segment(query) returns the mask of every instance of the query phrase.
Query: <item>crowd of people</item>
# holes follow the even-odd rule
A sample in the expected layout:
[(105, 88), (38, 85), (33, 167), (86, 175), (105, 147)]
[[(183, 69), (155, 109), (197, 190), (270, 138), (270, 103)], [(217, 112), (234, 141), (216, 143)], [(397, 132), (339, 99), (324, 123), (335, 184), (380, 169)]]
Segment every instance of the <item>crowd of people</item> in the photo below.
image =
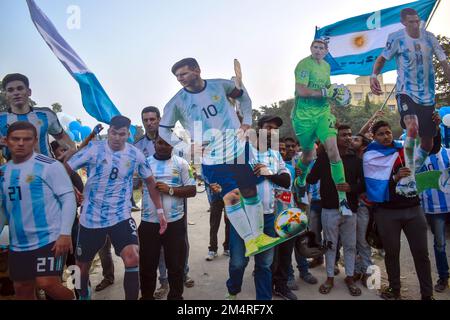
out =
[[(315, 39), (311, 45), (311, 55), (300, 61), (295, 70), (295, 105), (292, 111), (292, 124), (297, 137), (279, 137), (278, 132), (284, 121), (276, 115), (265, 115), (258, 119), (257, 128), (252, 128), (252, 106), (250, 97), (239, 76), (232, 79), (202, 79), (199, 63), (193, 58), (183, 59), (174, 64), (171, 70), (183, 88), (167, 103), (162, 114), (157, 107), (145, 107), (140, 114), (146, 134), (133, 144), (128, 143), (131, 121), (125, 115), (111, 118), (106, 139), (91, 141), (78, 151), (50, 109), (30, 107), (31, 90), (28, 78), (21, 74), (8, 74), (1, 82), (10, 108), (0, 114), (0, 126), (4, 155), (10, 160), (1, 167), (0, 188), (2, 207), (0, 214), (0, 232), (7, 223), (10, 235), (8, 252), (9, 274), (17, 299), (36, 299), (36, 291), (43, 290), (49, 299), (73, 299), (88, 300), (92, 297), (89, 273), (94, 256), (101, 251), (105, 277), (95, 290), (103, 290), (113, 283), (111, 275), (111, 246), (124, 263), (123, 287), (125, 299), (183, 299), (184, 288), (195, 284), (188, 274), (189, 241), (187, 235), (187, 199), (196, 196), (195, 181), (188, 160), (201, 161), (202, 177), (207, 185), (210, 204), (210, 241), (206, 261), (213, 261), (218, 255), (217, 234), (224, 210), (226, 219), (224, 254), (230, 257), (225, 299), (235, 300), (242, 289), (244, 273), (251, 256), (256, 261), (253, 273), (256, 300), (270, 300), (274, 294), (288, 300), (297, 300), (295, 276), (292, 260), (294, 255), (301, 280), (313, 285), (319, 282), (308, 269), (325, 263), (326, 279), (317, 289), (325, 296), (333, 289), (341, 247), (345, 270), (344, 282), (351, 296), (362, 295), (359, 283), (366, 286), (371, 264), (371, 248), (367, 240), (367, 230), (371, 220), (375, 222), (384, 251), (389, 285), (380, 292), (383, 299), (401, 299), (400, 266), (400, 242), (402, 230), (409, 243), (423, 300), (433, 299), (433, 290), (443, 293), (448, 287), (449, 270), (445, 248), (445, 225), (450, 195), (439, 190), (426, 190), (419, 194), (414, 174), (429, 170), (442, 170), (445, 174), (449, 166), (449, 151), (440, 145), (439, 120), (435, 112), (433, 54), (439, 60), (446, 76), (450, 81), (450, 66), (434, 35), (420, 28), (420, 19), (413, 9), (403, 9), (400, 19), (405, 28), (390, 35), (385, 49), (374, 64), (371, 87), (374, 94), (382, 94), (377, 77), (386, 61), (396, 57), (398, 74), (397, 97), (403, 127), (408, 131), (404, 144), (394, 140), (390, 123), (379, 119), (382, 113), (375, 114), (355, 136), (348, 124), (337, 124), (329, 106), (344, 101), (348, 93), (344, 87), (331, 84), (329, 65), (324, 59), (328, 51), (326, 39)], [(288, 208), (299, 208), (309, 214), (309, 243), (302, 234), (281, 243), (274, 226), (276, 217)], [(131, 215), (132, 207), (133, 179), (137, 175), (143, 184), (141, 219), (139, 227)], [(61, 279), (65, 264), (78, 266), (80, 285), (74, 292), (63, 285)], [(439, 278), (433, 289), (427, 239), (427, 220), (434, 235), (434, 249)], [(173, 130), (178, 121), (189, 132), (192, 144), (176, 136)], [(76, 171), (83, 168), (88, 172), (84, 186)], [(315, 247), (314, 255), (308, 253), (307, 246)], [(55, 139), (50, 146), (49, 135)], [(160, 285), (157, 289), (158, 269)]]

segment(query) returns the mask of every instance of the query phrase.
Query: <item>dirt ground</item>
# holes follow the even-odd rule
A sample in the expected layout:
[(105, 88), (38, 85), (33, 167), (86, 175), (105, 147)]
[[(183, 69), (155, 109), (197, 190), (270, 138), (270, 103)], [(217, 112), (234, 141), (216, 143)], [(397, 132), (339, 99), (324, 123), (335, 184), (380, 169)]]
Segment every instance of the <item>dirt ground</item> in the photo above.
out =
[[(227, 292), (225, 283), (228, 277), (228, 257), (223, 255), (221, 246), (219, 250), (219, 257), (210, 262), (204, 259), (208, 251), (209, 235), (209, 223), (208, 202), (205, 193), (200, 193), (196, 198), (188, 200), (188, 230), (190, 245), (189, 265), (190, 269), (189, 276), (195, 280), (195, 285), (191, 288), (185, 288), (184, 298), (190, 300), (222, 300)], [(326, 278), (325, 267), (321, 266), (310, 270), (319, 280), (319, 284), (313, 285), (307, 284), (298, 278), (298, 272), (296, 272), (296, 279), (300, 290), (294, 291), (300, 300), (380, 300), (378, 290), (370, 290), (365, 288), (359, 283), (362, 293), (358, 298), (350, 296), (344, 284), (344, 270), (341, 265), (341, 272), (335, 279), (335, 288), (327, 295), (320, 294), (318, 290), (319, 286)], [(420, 299), (419, 287), (412, 258), (410, 254), (407, 240), (402, 236), (401, 264), (402, 294), (405, 299)], [(92, 299), (97, 300), (124, 299), (123, 284), (123, 264), (120, 258), (115, 256), (115, 281), (113, 285), (100, 292), (93, 292)], [(253, 259), (251, 259), (245, 273), (242, 291), (238, 296), (238, 300), (255, 300), (255, 289), (252, 275), (253, 265)], [(91, 277), (91, 283), (94, 288), (102, 279), (102, 270), (98, 258), (92, 268)], [(379, 266), (382, 272), (382, 285), (387, 285), (387, 278), (383, 258), (376, 253), (373, 258), (375, 264)], [(435, 283), (437, 278), (431, 234), (429, 231), (429, 249), (432, 268), (433, 282)], [(439, 300), (450, 300), (450, 289), (443, 293), (435, 293), (435, 298)], [(224, 227), (222, 223), (219, 233), (219, 244), (223, 242), (224, 236)], [(139, 224), (139, 211), (132, 214)], [(10, 299), (13, 297), (0, 297), (0, 299)], [(274, 295), (275, 300), (280, 299)], [(450, 235), (450, 230), (446, 235)]]
[[(223, 255), (221, 246), (219, 245), (219, 257), (210, 262), (204, 259), (208, 251), (209, 235), (209, 223), (208, 202), (205, 193), (200, 193), (196, 198), (188, 200), (188, 230), (190, 246), (189, 266), (190, 270), (189, 274), (195, 281), (195, 286), (191, 288), (185, 288), (184, 298), (194, 300), (223, 300), (227, 291), (225, 283), (228, 278), (228, 257)], [(329, 299), (340, 300), (380, 300), (378, 290), (368, 290), (358, 283), (363, 293), (359, 298), (350, 296), (344, 284), (344, 269), (341, 265), (341, 273), (335, 278), (335, 286), (329, 295), (321, 295), (318, 290), (319, 286), (326, 278), (325, 266), (321, 266), (310, 270), (318, 278), (319, 284), (311, 285), (298, 278), (298, 272), (296, 272), (296, 279), (300, 289), (295, 292), (300, 300), (325, 300)], [(405, 299), (420, 299), (420, 294), (413, 262), (406, 239), (402, 236), (401, 264), (402, 280), (402, 294)], [(123, 299), (124, 295), (122, 287), (123, 271), (123, 264), (118, 257), (115, 257), (116, 270), (115, 274), (116, 278), (114, 285), (101, 292), (94, 293), (93, 299)], [(253, 265), (253, 259), (251, 259), (245, 273), (242, 291), (238, 296), (238, 300), (255, 300), (255, 289), (252, 275)], [(387, 285), (387, 278), (383, 258), (376, 253), (373, 257), (374, 263), (380, 267), (382, 274), (382, 285)], [(429, 231), (429, 248), (434, 284), (437, 279), (431, 233)], [(101, 268), (98, 264), (90, 278), (94, 286), (101, 280)], [(436, 299), (450, 300), (450, 289), (445, 292), (435, 294)], [(224, 227), (223, 222), (219, 231), (219, 244), (223, 243), (224, 235)], [(139, 221), (139, 212), (133, 216)], [(273, 299), (279, 299), (275, 295)]]

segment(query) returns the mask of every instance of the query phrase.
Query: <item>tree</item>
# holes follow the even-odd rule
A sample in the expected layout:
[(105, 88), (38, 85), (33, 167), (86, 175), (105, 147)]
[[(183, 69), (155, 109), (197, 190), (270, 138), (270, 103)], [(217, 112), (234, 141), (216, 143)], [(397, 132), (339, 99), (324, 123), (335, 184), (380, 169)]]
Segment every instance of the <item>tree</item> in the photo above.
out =
[[(352, 105), (345, 107), (332, 107), (332, 113), (335, 115), (337, 124), (346, 124), (350, 126), (354, 134), (357, 134), (362, 127), (375, 112), (380, 109), (381, 104), (377, 104), (367, 101), (362, 105)], [(289, 136), (296, 138), (295, 133), (293, 129), (291, 119), (291, 113), (294, 106), (294, 99), (290, 99), (276, 103), (274, 103), (270, 106), (263, 106), (258, 110), (254, 110), (253, 115), (254, 127), (256, 128), (257, 121), (261, 116), (268, 115), (276, 115), (283, 119), (283, 125), (280, 129), (280, 137)], [(398, 113), (394, 113), (386, 112), (385, 116), (382, 120), (388, 121), (391, 125), (395, 139), (398, 138), (402, 133), (402, 129), (400, 126), (400, 117)]]
[[(332, 113), (336, 116), (336, 120), (337, 124), (345, 124), (350, 126), (354, 134), (357, 134), (359, 131), (374, 113), (381, 108), (381, 104), (369, 103), (362, 106), (356, 106), (352, 105), (345, 107), (336, 107), (332, 108)], [(394, 138), (398, 138), (402, 133), (402, 129), (400, 126), (400, 117), (398, 113), (386, 112), (385, 116), (379, 120), (384, 120), (390, 123), (394, 136)]]
[(134, 142), (135, 141), (139, 140), (142, 136), (144, 136), (145, 133), (143, 127), (141, 125), (137, 125), (135, 126), (136, 128), (136, 132), (133, 138), (134, 138)]
[(294, 105), (294, 99), (288, 99), (288, 100), (277, 102), (279, 103), (272, 103), (271, 106), (262, 106), (260, 111), (254, 110), (254, 126), (256, 129), (256, 124), (258, 119), (262, 116), (267, 115), (275, 115), (280, 117), (283, 121), (283, 126), (279, 130), (280, 137), (290, 136), (295, 138), (295, 133), (292, 127), (291, 116), (291, 111)]
[(370, 112), (370, 107), (371, 105), (369, 97), (369, 94), (366, 94), (364, 103), (364, 107), (366, 112)]
[[(433, 64), (436, 71), (436, 99), (438, 107), (442, 106), (446, 106), (450, 105), (450, 84), (448, 80), (445, 76), (443, 71), (439, 64), (438, 60), (433, 56)], [(438, 35), (437, 37), (438, 41), (442, 47), (447, 57), (450, 57), (450, 38), (445, 36)]]
[(252, 127), (256, 129), (257, 127), (257, 122), (258, 120), (262, 115), (260, 111), (256, 109), (252, 109)]
[(56, 113), (62, 112), (62, 106), (61, 104), (56, 102), (57, 103), (54, 103), (50, 106), (52, 106), (52, 110)]

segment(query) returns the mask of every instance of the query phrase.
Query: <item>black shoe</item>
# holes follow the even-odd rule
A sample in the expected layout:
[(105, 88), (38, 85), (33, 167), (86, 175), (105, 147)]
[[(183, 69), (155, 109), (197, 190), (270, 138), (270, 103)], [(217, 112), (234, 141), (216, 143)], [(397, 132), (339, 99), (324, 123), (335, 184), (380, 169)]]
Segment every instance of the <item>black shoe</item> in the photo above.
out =
[(279, 288), (274, 288), (273, 292), (275, 295), (280, 297), (285, 300), (298, 300), (297, 296), (288, 288), (278, 289)]
[(2, 278), (4, 279), (0, 279), (1, 287), (0, 292), (0, 296), (13, 296), (15, 293), (13, 282), (8, 278)]
[(440, 292), (440, 293), (445, 291), (448, 287), (448, 277), (447, 279), (439, 278), (436, 285), (435, 285), (434, 289), (436, 292)]
[(105, 279), (105, 278), (95, 287), (95, 291), (97, 292), (101, 291), (105, 289), (109, 286), (113, 284), (114, 282), (108, 279)]
[(388, 287), (383, 290), (380, 296), (382, 299), (387, 300), (401, 300), (401, 297), (400, 290), (397, 290), (390, 287)]
[(432, 296), (423, 296), (422, 295), (421, 300), (426, 301), (434, 300), (436, 299)]

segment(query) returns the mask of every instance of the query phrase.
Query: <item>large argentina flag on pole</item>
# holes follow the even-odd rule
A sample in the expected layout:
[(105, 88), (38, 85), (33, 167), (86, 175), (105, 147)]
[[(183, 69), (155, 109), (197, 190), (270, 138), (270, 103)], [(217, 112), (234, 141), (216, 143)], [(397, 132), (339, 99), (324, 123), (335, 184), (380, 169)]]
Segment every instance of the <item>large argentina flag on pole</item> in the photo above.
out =
[(77, 54), (59, 33), (53, 24), (33, 0), (27, 0), (27, 4), (30, 12), (31, 18), (37, 29), (47, 44), (64, 66), (78, 83), (81, 91), (83, 105), (88, 114), (101, 122), (109, 124), (112, 117), (121, 114), (118, 110), (108, 96), (96, 77)]
[[(409, 3), (346, 19), (316, 30), (315, 38), (323, 38), (329, 40), (329, 55), (325, 58), (331, 67), (331, 75), (351, 74), (365, 76), (363, 75), (371, 75), (374, 62), (381, 53), (386, 44), (389, 34), (404, 28), (400, 21), (400, 13), (403, 8), (412, 8), (416, 10), (424, 25), (432, 12), (437, 0), (421, 0), (415, 2)], [(392, 71), (396, 68), (395, 60), (393, 59), (385, 64), (382, 72)]]

